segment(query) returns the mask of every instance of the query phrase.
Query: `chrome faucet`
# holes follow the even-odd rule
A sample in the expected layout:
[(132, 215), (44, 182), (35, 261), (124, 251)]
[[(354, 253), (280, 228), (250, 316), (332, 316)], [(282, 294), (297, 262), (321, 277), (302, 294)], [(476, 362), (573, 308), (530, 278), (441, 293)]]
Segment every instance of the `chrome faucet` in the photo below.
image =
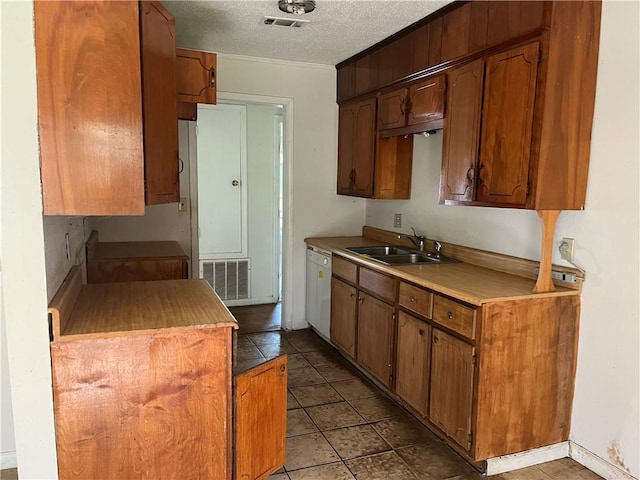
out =
[(404, 237), (410, 240), (420, 251), (424, 251), (426, 237), (422, 235), (418, 235), (413, 227), (410, 227), (413, 232), (413, 235), (404, 234), (398, 235), (398, 239)]

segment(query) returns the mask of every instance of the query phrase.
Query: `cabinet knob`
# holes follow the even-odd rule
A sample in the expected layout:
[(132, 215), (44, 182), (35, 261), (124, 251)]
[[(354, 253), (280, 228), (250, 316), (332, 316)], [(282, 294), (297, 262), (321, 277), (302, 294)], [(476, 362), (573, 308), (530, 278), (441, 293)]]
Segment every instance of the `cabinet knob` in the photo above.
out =
[(424, 331), (423, 329), (419, 329), (419, 335), (422, 335), (420, 336), (424, 335)]
[(448, 312), (447, 315), (448, 319), (452, 319), (454, 316), (452, 312)]
[(410, 302), (415, 303), (416, 300), (414, 296), (410, 296)]
[(439, 339), (436, 335), (433, 340), (434, 343), (438, 343), (439, 341)]
[(239, 185), (239, 181), (237, 180), (233, 180), (232, 182), (232, 186), (237, 186)]
[(364, 302), (364, 298), (363, 297), (359, 297), (359, 302), (362, 303)]
[(281, 365), (280, 367), (280, 371), (283, 372), (284, 372), (286, 368), (285, 365)]
[(350, 296), (351, 298), (355, 298), (356, 295), (353, 293), (351, 293)]
[(210, 88), (215, 88), (216, 86), (215, 74), (215, 70), (214, 68), (210, 68)]

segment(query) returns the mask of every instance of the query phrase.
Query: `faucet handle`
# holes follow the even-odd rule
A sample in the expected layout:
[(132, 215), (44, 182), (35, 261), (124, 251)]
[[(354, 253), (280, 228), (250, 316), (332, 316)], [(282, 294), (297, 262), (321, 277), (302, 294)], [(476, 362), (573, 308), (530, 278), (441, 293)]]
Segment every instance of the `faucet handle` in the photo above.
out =
[(440, 252), (442, 247), (442, 244), (438, 241), (434, 241), (434, 245), (436, 253), (436, 257), (438, 257), (440, 256)]
[(422, 235), (418, 235), (414, 227), (410, 227), (413, 232), (414, 236), (418, 239), (422, 240), (426, 239), (426, 237)]

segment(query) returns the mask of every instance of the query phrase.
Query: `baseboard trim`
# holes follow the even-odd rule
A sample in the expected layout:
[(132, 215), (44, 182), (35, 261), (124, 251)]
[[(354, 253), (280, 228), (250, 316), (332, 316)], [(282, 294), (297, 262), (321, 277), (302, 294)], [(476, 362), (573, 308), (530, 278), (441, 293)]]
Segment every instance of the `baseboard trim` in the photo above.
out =
[(1, 452), (0, 457), (0, 468), (3, 469), (17, 468), (17, 458), (16, 451), (8, 451), (4, 452)]
[(588, 450), (572, 441), (569, 441), (569, 456), (577, 462), (607, 480), (637, 480), (637, 478), (613, 464), (600, 457)]
[(503, 473), (563, 458), (568, 457), (570, 452), (569, 441), (563, 442), (535, 449), (503, 456), (492, 458), (486, 460), (487, 465), (486, 472), (487, 475), (494, 475)]
[(273, 297), (254, 297), (254, 298), (234, 300), (224, 300), (223, 302), (227, 307), (246, 306), (250, 306), (268, 304), (273, 304), (277, 303), (277, 299)]

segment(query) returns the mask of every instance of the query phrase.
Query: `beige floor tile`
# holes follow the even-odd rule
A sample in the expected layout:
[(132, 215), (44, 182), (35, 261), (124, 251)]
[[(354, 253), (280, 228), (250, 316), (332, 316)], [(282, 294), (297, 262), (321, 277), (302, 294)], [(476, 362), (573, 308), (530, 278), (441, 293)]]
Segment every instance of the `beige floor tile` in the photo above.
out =
[(297, 350), (285, 340), (280, 343), (266, 344), (260, 344), (256, 346), (266, 358), (274, 358), (280, 355), (285, 354), (298, 354)]
[(492, 480), (554, 480), (554, 479), (542, 471), (534, 466), (530, 467), (513, 471), (494, 476), (486, 477)]
[(287, 410), (300, 408), (300, 405), (296, 399), (292, 394), (289, 390), (287, 393)]
[(344, 365), (326, 364), (324, 365), (317, 365), (316, 370), (329, 382), (335, 382), (343, 380), (350, 380), (358, 378), (358, 375), (350, 368)]
[(390, 451), (369, 456), (346, 461), (345, 463), (358, 480), (408, 480), (417, 478), (405, 463), (394, 451)]
[(288, 474), (286, 473), (276, 473), (272, 475), (268, 477), (267, 476), (267, 480), (290, 480), (290, 478)]
[(254, 344), (258, 345), (275, 344), (279, 344), (282, 340), (281, 332), (264, 332), (258, 333), (245, 334)]
[(453, 477), (460, 476), (468, 480), (474, 479), (481, 480), (482, 476), (478, 473), (468, 464), (448, 447), (442, 443), (432, 443), (412, 446), (395, 450), (419, 478), (438, 479), (449, 479)]
[(291, 392), (302, 407), (307, 407), (344, 401), (341, 395), (329, 384), (323, 384), (291, 388)]
[(286, 448), (287, 456), (285, 470), (290, 471), (320, 465), (337, 462), (340, 458), (323, 436), (319, 432), (314, 434), (292, 437), (288, 438)]
[(349, 402), (358, 413), (369, 422), (373, 422), (405, 414), (407, 413), (387, 397), (381, 396), (377, 396), (363, 399), (353, 400)]
[(327, 431), (323, 433), (331, 445), (341, 458), (345, 460), (390, 450), (390, 446), (380, 437), (370, 425), (361, 425)]
[(366, 423), (364, 419), (346, 402), (335, 403), (311, 407), (306, 408), (306, 411), (321, 431), (357, 425)]
[(335, 463), (331, 464), (307, 468), (289, 472), (290, 480), (355, 480), (353, 476), (348, 469), (343, 463)]
[(303, 353), (304, 357), (309, 361), (312, 366), (328, 364), (340, 365), (344, 364), (344, 360), (336, 353), (332, 353), (321, 351), (311, 351)]
[(265, 362), (267, 360), (263, 357), (256, 358), (237, 358), (236, 365), (233, 369), (234, 374), (241, 373)]
[(326, 383), (326, 380), (312, 367), (304, 367), (299, 369), (289, 370), (288, 375), (288, 387), (293, 388), (303, 386)]
[(307, 367), (311, 366), (309, 362), (299, 353), (288, 354), (288, 366), (289, 370), (297, 369), (298, 368)]
[(331, 382), (331, 384), (341, 395), (341, 396), (347, 400), (352, 400), (371, 397), (382, 394), (381, 390), (364, 380), (359, 378), (336, 382)]
[(300, 408), (301, 409), (288, 410), (287, 415), (287, 437), (302, 435), (316, 432), (319, 431), (304, 409)]
[(404, 415), (377, 422), (372, 424), (375, 430), (394, 448), (398, 448), (426, 443), (438, 442), (437, 438), (416, 420), (408, 415)]
[(14, 468), (10, 469), (4, 469), (0, 471), (0, 479), (3, 480), (18, 480), (18, 473), (17, 468)]
[(239, 347), (249, 345), (255, 345), (250, 339), (247, 335), (242, 334), (237, 336), (236, 344), (238, 348)]
[(558, 460), (537, 465), (536, 467), (551, 477), (555, 480), (598, 480), (602, 478), (574, 460), (569, 458), (564, 458)]
[(256, 358), (260, 358), (264, 360), (265, 358), (261, 351), (253, 344), (245, 344), (237, 347), (237, 359), (240, 360)]

